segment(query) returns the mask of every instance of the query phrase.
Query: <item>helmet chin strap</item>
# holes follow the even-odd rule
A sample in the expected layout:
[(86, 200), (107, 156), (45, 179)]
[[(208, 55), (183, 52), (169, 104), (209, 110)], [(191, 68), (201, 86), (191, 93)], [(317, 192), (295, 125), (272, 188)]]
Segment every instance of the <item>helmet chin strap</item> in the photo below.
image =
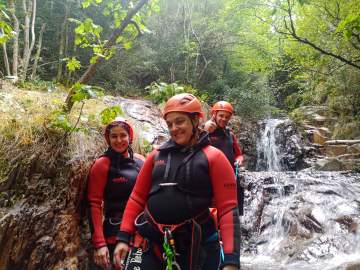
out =
[(214, 120), (215, 124), (218, 126), (219, 126), (217, 120), (217, 115), (218, 111), (215, 111), (214, 117), (215, 115)]
[(194, 124), (195, 120), (194, 118), (190, 118), (192, 126), (192, 137), (191, 135), (189, 143), (192, 143), (190, 142), (194, 139), (198, 140), (198, 123), (196, 126), (195, 122)]

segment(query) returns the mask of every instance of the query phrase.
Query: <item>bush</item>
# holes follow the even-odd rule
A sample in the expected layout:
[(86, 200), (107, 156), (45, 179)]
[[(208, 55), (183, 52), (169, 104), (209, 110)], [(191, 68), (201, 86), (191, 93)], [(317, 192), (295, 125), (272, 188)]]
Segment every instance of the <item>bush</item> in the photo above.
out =
[[(186, 92), (186, 93), (190, 93), (197, 96), (198, 94), (198, 90), (189, 85), (182, 86), (175, 83), (168, 84), (164, 82), (156, 83), (158, 82), (154, 82), (145, 88), (149, 92), (149, 96), (152, 101), (157, 104), (163, 103), (164, 102), (174, 95)], [(207, 97), (206, 93), (200, 97), (200, 100), (204, 101)]]

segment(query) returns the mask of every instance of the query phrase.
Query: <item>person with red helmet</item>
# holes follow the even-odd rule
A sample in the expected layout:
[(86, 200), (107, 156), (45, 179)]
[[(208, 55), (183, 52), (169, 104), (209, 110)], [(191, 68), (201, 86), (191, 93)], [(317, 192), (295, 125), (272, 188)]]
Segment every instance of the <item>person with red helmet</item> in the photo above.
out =
[[(230, 120), (234, 112), (233, 106), (229, 102), (223, 101), (217, 101), (213, 106), (211, 110), (211, 119), (206, 122), (204, 126), (204, 129), (209, 132), (210, 139), (211, 145), (221, 150), (225, 155), (229, 161), (232, 165), (235, 172), (235, 167), (239, 168), (242, 164), (244, 159), (242, 151), (234, 134), (228, 127), (229, 120)], [(244, 190), (238, 181), (238, 206), (240, 215), (243, 215)], [(236, 176), (240, 177), (239, 175)]]
[[(236, 195), (236, 183), (232, 168), (224, 154), (210, 144), (208, 133), (199, 128), (200, 120), (203, 115), (201, 103), (193, 94), (183, 93), (172, 97), (166, 102), (163, 115), (168, 127), (171, 138), (152, 152), (147, 158), (128, 201), (118, 236), (119, 242), (115, 248), (114, 257), (116, 264), (123, 269), (130, 270), (142, 269), (151, 270), (179, 269), (186, 270), (222, 270), (238, 270), (240, 266), (240, 231)], [(146, 250), (133, 249), (125, 262), (126, 255), (129, 251), (129, 241), (136, 231), (150, 242)], [(224, 252), (223, 260), (220, 265), (220, 248), (218, 226), (210, 212), (209, 208), (215, 200), (220, 234), (223, 242)]]
[(94, 263), (102, 269), (110, 269), (111, 265), (112, 257), (116, 242), (116, 235), (121, 222), (126, 203), (135, 184), (135, 181), (144, 161), (144, 157), (133, 152), (131, 145), (134, 138), (134, 132), (132, 127), (126, 119), (118, 117), (106, 126), (104, 136), (109, 147), (103, 155), (96, 159), (90, 170), (87, 189), (87, 197), (89, 205), (89, 218), (92, 237), (92, 243), (94, 250)]

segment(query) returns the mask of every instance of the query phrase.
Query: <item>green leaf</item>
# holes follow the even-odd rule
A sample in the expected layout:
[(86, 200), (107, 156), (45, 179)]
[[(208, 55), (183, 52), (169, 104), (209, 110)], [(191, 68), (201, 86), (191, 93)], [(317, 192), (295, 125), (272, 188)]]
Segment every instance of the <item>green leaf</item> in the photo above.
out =
[(99, 56), (95, 55), (93, 56), (92, 56), (90, 60), (90, 64), (93, 64), (91, 65), (95, 64)]
[(50, 127), (53, 128), (60, 129), (66, 132), (72, 131), (73, 127), (68, 119), (68, 116), (65, 114), (61, 112), (55, 112), (54, 118), (53, 119), (50, 123)]
[(102, 124), (106, 125), (109, 123), (118, 116), (124, 114), (122, 110), (119, 106), (114, 106), (104, 109), (100, 114), (100, 116)]
[(91, 0), (84, 0), (82, 3), (82, 7), (85, 9), (89, 7), (91, 5), (93, 1)]
[(124, 43), (123, 46), (125, 50), (127, 50), (131, 48), (133, 43), (130, 41), (128, 41)]
[(67, 62), (66, 66), (68, 70), (72, 72), (76, 70), (81, 68), (81, 64), (75, 57), (71, 57), (73, 58), (67, 60)]

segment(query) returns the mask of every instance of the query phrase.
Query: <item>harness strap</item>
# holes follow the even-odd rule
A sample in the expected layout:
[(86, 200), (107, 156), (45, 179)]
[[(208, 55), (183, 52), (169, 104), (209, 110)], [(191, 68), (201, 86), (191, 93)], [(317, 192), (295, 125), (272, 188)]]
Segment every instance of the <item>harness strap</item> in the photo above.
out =
[[(174, 232), (178, 228), (186, 224), (191, 224), (191, 240), (190, 255), (189, 270), (196, 270), (199, 262), (201, 242), (202, 242), (202, 233), (201, 224), (206, 222), (207, 219), (211, 217), (208, 209), (198, 215), (194, 218), (190, 219), (178, 224), (161, 224), (156, 222), (147, 209), (145, 209), (144, 213), (146, 218), (149, 218), (149, 224), (154, 226), (164, 235), (164, 239), (167, 241), (168, 234)], [(175, 256), (173, 262), (176, 263)], [(171, 254), (166, 254), (167, 257)]]
[(192, 226), (192, 238), (191, 243), (190, 258), (189, 269), (192, 270), (196, 270), (199, 262), (200, 249), (202, 237), (202, 233), (201, 226), (194, 220), (193, 219)]

